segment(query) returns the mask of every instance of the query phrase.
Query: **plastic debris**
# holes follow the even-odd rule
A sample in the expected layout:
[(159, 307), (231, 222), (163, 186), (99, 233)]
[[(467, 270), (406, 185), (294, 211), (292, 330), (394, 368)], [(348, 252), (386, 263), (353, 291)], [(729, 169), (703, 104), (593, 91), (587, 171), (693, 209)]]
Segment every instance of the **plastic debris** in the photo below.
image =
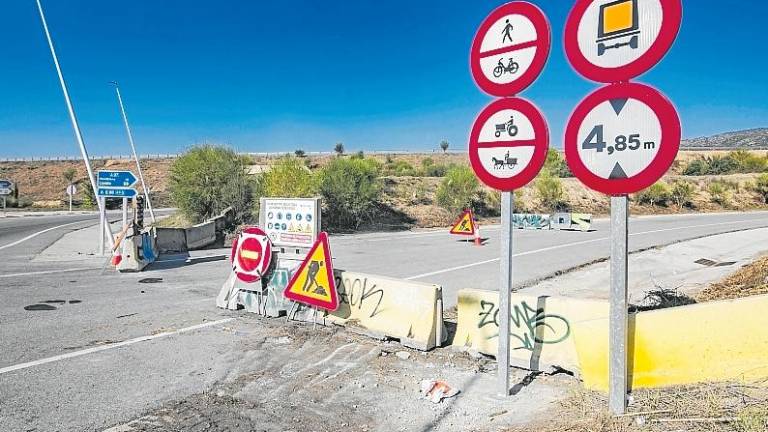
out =
[(424, 397), (435, 403), (439, 403), (444, 399), (456, 396), (460, 391), (457, 389), (450, 386), (447, 382), (440, 380), (423, 380), (421, 383), (421, 392)]

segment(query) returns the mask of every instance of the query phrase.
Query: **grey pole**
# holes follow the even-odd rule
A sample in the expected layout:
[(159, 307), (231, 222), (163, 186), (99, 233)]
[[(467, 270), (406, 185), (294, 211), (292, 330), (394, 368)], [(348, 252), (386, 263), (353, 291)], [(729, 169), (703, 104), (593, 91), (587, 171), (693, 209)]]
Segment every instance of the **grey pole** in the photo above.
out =
[(627, 368), (628, 313), (627, 302), (628, 219), (628, 200), (626, 195), (611, 197), (611, 247), (610, 280), (611, 295), (610, 300), (609, 375), (609, 409), (615, 415), (625, 414), (626, 408), (628, 375)]
[(122, 228), (124, 231), (127, 225), (127, 218), (128, 198), (123, 197), (122, 202)]
[(509, 339), (510, 331), (510, 300), (512, 285), (512, 261), (513, 257), (512, 244), (512, 216), (514, 209), (514, 197), (512, 192), (501, 192), (501, 244), (500, 267), (499, 306), (498, 316), (500, 320), (499, 325), (497, 362), (498, 366), (498, 391), (500, 396), (509, 397), (510, 381), (509, 372), (510, 360)]
[(139, 178), (141, 182), (150, 216), (153, 223), (157, 222), (156, 221), (149, 193), (149, 189), (145, 182), (141, 166), (135, 147), (133, 138), (120, 92), (118, 83), (113, 81), (111, 84), (113, 84), (115, 88), (124, 123), (134, 159), (136, 163)]
[[(76, 139), (79, 145), (82, 157), (86, 166), (90, 182), (93, 188), (95, 194), (98, 190), (86, 147), (80, 129), (69, 94), (67, 86), (63, 76), (48, 27), (40, 0), (36, 0), (43, 27), (48, 43), (58, 76), (65, 100)], [(107, 235), (110, 247), (115, 243), (110, 230)], [(99, 209), (102, 214), (105, 210), (100, 200), (99, 203)], [(106, 232), (106, 227), (102, 232), (102, 238)]]
[[(99, 247), (99, 251), (100, 255), (105, 255), (105, 246), (104, 241), (105, 235), (107, 228), (105, 213), (105, 200), (103, 197), (97, 196), (97, 200), (99, 203), (99, 220), (100, 226)], [(110, 231), (111, 234), (111, 228)]]

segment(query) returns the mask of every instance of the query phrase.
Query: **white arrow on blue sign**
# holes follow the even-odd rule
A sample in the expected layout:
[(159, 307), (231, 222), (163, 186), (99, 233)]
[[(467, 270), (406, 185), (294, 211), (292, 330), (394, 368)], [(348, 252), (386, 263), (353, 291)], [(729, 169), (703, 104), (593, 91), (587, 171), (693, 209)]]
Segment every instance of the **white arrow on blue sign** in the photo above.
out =
[(97, 193), (98, 196), (105, 197), (130, 198), (137, 196), (137, 191), (132, 188), (111, 188), (99, 187)]
[(128, 188), (134, 186), (137, 181), (137, 177), (130, 171), (123, 171), (103, 170), (98, 172), (98, 177), (97, 186), (100, 188)]

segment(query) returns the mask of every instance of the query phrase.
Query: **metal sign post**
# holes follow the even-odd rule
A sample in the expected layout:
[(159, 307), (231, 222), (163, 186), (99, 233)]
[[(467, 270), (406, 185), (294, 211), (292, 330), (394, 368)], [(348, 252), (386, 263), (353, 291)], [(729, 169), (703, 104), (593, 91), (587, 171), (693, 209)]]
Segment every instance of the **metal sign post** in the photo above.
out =
[(628, 200), (627, 195), (611, 196), (611, 232), (610, 295), (609, 378), (609, 407), (612, 412), (617, 414), (625, 412), (628, 379), (627, 372), (628, 309), (627, 292), (628, 271), (627, 267), (628, 251)]
[(122, 199), (122, 229), (125, 230), (127, 226), (127, 216), (128, 200), (127, 196)]
[(510, 300), (512, 285), (513, 231), (514, 195), (513, 191), (503, 191), (501, 195), (501, 239), (499, 305), (499, 315), (501, 319), (499, 323), (499, 344), (497, 358), (498, 393), (502, 396), (508, 396), (510, 389), (509, 369), (510, 365), (510, 339), (501, 335), (510, 335), (510, 319), (511, 311)]
[[(68, 89), (64, 78), (47, 24), (42, 6), (40, 0), (36, 0), (41, 20), (43, 27), (60, 83), (69, 115), (76, 139), (79, 145), (82, 157), (86, 167), (91, 185), (94, 191), (98, 189), (87, 151), (81, 131), (69, 95)], [(114, 240), (110, 230), (107, 235), (110, 247), (114, 246)], [(102, 201), (98, 200), (99, 204), (100, 213), (105, 211)], [(102, 237), (107, 233), (102, 229)]]
[(497, 358), (498, 372), (498, 394), (506, 398), (510, 392), (510, 301), (512, 286), (512, 238), (514, 205), (513, 191), (532, 181), (544, 165), (549, 145), (549, 133), (546, 120), (536, 106), (524, 99), (515, 96), (534, 82), (545, 66), (551, 46), (551, 34), (549, 22), (543, 12), (535, 5), (522, 1), (513, 1), (496, 8), (481, 24), (473, 40), (470, 52), (471, 73), (478, 86), (487, 93), (500, 97), (482, 110), (476, 119), (470, 133), (468, 151), (471, 166), (476, 176), (488, 186), (501, 191), (501, 247), (498, 321), (499, 325)]
[(156, 222), (155, 216), (150, 197), (150, 191), (145, 181), (138, 156), (136, 150), (132, 134), (127, 117), (117, 82), (112, 82), (115, 88), (124, 123), (134, 159), (136, 163), (138, 175), (141, 183), (149, 212), (153, 223)]

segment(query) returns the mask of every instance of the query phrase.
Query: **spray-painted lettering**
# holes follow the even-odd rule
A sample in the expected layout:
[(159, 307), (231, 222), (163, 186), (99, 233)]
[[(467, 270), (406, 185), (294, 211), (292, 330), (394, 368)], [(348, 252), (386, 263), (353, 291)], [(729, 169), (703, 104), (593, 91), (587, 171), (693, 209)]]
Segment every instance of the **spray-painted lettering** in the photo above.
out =
[[(543, 308), (533, 308), (523, 301), (513, 306), (510, 316), (510, 336), (519, 342), (519, 346), (512, 348), (533, 351), (535, 344), (554, 344), (564, 341), (570, 334), (570, 324), (563, 316), (545, 313)], [(498, 337), (499, 317), (499, 311), (495, 303), (481, 300), (480, 304), (481, 308), (479, 315), (478, 328), (482, 328), (488, 325), (493, 325), (497, 330), (495, 334), (489, 336), (488, 339)]]

